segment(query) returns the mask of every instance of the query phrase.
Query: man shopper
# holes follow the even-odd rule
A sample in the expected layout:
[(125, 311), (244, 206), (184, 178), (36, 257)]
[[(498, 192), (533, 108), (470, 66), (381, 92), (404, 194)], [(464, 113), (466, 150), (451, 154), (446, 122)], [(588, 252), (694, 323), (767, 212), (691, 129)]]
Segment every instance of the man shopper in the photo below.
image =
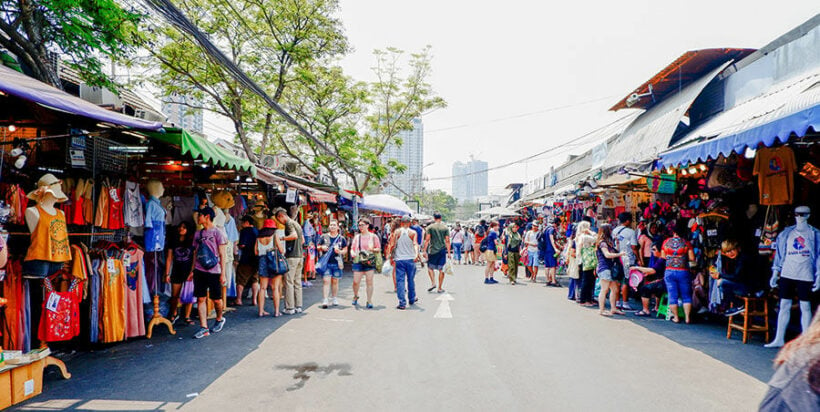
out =
[(531, 282), (536, 282), (539, 263), (539, 245), (538, 240), (539, 230), (539, 226), (537, 222), (532, 222), (529, 232), (528, 230), (524, 237), (524, 243), (527, 248), (527, 261), (525, 267), (527, 271), (527, 278), (531, 280)]
[(424, 248), (427, 252), (428, 268), (428, 272), (431, 282), (431, 287), (426, 291), (431, 292), (436, 288), (435, 271), (439, 272), (437, 293), (444, 293), (443, 284), (445, 276), (443, 269), (451, 249), (449, 230), (446, 225), (442, 222), (442, 217), (440, 213), (434, 213), (434, 223), (427, 227), (424, 244)]
[(556, 240), (561, 222), (560, 217), (554, 217), (550, 224), (539, 234), (539, 251), (541, 255), (541, 260), (545, 267), (545, 273), (547, 277), (547, 281), (546, 286), (553, 286), (558, 287), (562, 286), (556, 281), (556, 272), (558, 265), (558, 261), (556, 254), (559, 249)]
[[(197, 299), (200, 328), (193, 337), (199, 339), (209, 336), (211, 332), (216, 333), (221, 332), (226, 321), (223, 315), (224, 304), (222, 294), (226, 271), (226, 252), (227, 238), (213, 224), (215, 213), (213, 209), (207, 206), (198, 210), (197, 223), (203, 227), (194, 235), (195, 255), (195, 262), (193, 268), (194, 295)], [(209, 331), (207, 323), (208, 307), (206, 297), (213, 299), (216, 315), (216, 321), (213, 327)]]
[(522, 241), (521, 236), (518, 231), (518, 224), (514, 221), (512, 221), (505, 232), (504, 243), (504, 251), (507, 257), (508, 276), (511, 286), (516, 284), (518, 269), (520, 258), (520, 253), (519, 253)]
[(413, 305), (419, 300), (416, 296), (414, 279), (416, 271), (415, 263), (418, 259), (419, 255), (418, 243), (416, 239), (417, 232), (410, 228), (410, 217), (403, 217), (401, 221), (401, 227), (393, 230), (387, 249), (388, 254), (391, 258), (391, 262), (396, 269), (397, 289), (398, 304), (397, 309), (402, 310), (406, 309), (407, 304)]
[[(342, 276), (343, 261), (342, 257), (346, 254), (347, 248), (347, 239), (340, 233), (338, 222), (332, 219), (329, 224), (329, 233), (322, 235), (317, 248), (321, 252), (325, 252), (320, 260), (325, 259), (324, 254), (331, 254), (327, 258), (327, 266), (326, 271), (322, 274), (323, 280), (323, 301), (321, 307), (325, 310), (331, 303), (333, 307), (338, 305), (338, 297), (339, 281)], [(329, 302), (329, 293), (331, 299)]]
[[(617, 249), (624, 254), (622, 261), (625, 274), (628, 274), (631, 268), (637, 265), (643, 267), (642, 256), (638, 249), (639, 245), (636, 232), (631, 228), (632, 224), (632, 215), (628, 212), (623, 212), (618, 215), (619, 225), (613, 231), (613, 240)], [(631, 311), (632, 309), (628, 302), (629, 285), (627, 281), (621, 287), (621, 300), (618, 301), (617, 306), (619, 309)]]
[(290, 315), (302, 312), (302, 300), (303, 295), (302, 290), (301, 276), (303, 267), (303, 251), (304, 239), (301, 226), (295, 221), (288, 216), (287, 211), (283, 208), (277, 208), (275, 211), (275, 217), (280, 224), (284, 225), (284, 240), (286, 243), (286, 256), (289, 270), (285, 278), (285, 298), (286, 308), (284, 313)]

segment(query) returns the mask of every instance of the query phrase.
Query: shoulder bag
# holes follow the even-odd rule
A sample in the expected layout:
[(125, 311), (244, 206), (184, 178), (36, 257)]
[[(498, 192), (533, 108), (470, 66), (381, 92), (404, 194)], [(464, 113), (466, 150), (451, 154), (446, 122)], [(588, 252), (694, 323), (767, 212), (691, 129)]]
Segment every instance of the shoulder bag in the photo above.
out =
[(197, 263), (205, 270), (209, 270), (213, 268), (219, 264), (219, 259), (203, 241), (200, 234), (198, 241), (196, 256)]

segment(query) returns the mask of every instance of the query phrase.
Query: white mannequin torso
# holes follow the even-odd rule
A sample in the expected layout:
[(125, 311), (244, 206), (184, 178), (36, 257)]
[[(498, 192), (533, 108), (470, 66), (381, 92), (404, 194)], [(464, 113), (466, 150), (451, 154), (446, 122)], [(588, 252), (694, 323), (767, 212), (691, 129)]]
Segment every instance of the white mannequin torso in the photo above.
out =
[(39, 201), (37, 206), (27, 208), (25, 212), (25, 220), (30, 232), (34, 233), (40, 218), (40, 213), (37, 207), (38, 205), (45, 212), (52, 216), (57, 214), (57, 210), (55, 206), (56, 200), (52, 194), (46, 193), (40, 201)]

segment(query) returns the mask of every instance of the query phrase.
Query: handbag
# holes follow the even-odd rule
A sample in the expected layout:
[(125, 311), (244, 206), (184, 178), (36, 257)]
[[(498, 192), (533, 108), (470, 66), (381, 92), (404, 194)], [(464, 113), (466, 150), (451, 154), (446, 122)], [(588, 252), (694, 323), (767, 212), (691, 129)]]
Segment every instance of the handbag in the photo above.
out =
[(356, 262), (363, 266), (376, 267), (376, 254), (370, 251), (363, 251), (361, 247), (361, 234), (359, 237), (359, 251), (357, 257), (358, 261)]
[(209, 270), (213, 268), (220, 263), (218, 258), (209, 247), (203, 243), (201, 236), (200, 236), (196, 253), (196, 259), (200, 266), (205, 270)]
[(47, 342), (64, 341), (69, 340), (80, 334), (79, 304), (79, 300), (75, 292), (78, 282), (77, 278), (72, 279), (68, 292), (57, 292), (53, 288), (50, 278), (44, 278), (44, 285), (47, 292), (42, 304), (42, 311), (38, 334), (41, 341)]
[(289, 266), (287, 260), (283, 254), (277, 249), (266, 252), (266, 263), (268, 270), (275, 274), (279, 275), (283, 275), (289, 271)]
[(195, 302), (194, 293), (194, 286), (192, 280), (186, 280), (183, 284), (180, 293), (180, 302), (184, 304), (191, 304)]
[(334, 249), (337, 242), (341, 238), (340, 234), (331, 244), (328, 249), (328, 250), (325, 254), (321, 256), (319, 260), (317, 261), (315, 271), (319, 274), (323, 274), (327, 272), (330, 259)]
[(581, 253), (582, 269), (585, 271), (592, 270), (597, 267), (598, 263), (596, 252), (594, 246), (587, 246), (581, 248)]

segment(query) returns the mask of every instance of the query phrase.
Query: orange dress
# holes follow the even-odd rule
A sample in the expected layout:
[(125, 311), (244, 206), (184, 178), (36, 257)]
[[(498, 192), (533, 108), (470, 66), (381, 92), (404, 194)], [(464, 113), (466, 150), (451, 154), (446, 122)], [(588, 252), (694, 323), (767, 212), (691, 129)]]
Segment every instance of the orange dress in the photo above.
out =
[(126, 316), (125, 306), (126, 284), (126, 273), (121, 259), (109, 257), (103, 263), (100, 271), (102, 276), (102, 309), (101, 330), (102, 328), (101, 341), (104, 343), (116, 342), (124, 340), (125, 336)]

